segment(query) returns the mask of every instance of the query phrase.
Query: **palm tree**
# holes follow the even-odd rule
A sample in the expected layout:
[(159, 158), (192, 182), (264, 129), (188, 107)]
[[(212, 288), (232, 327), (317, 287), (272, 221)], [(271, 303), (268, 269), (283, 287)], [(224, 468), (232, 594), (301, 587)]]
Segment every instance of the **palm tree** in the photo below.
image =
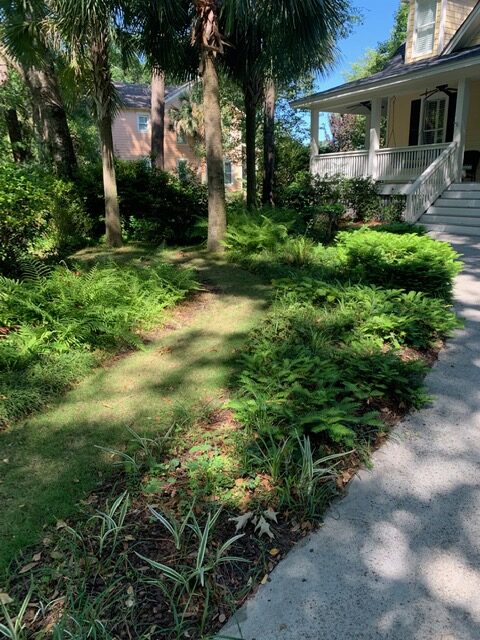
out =
[(110, 53), (113, 42), (118, 38), (125, 45), (125, 34), (122, 30), (125, 4), (122, 0), (50, 0), (54, 12), (53, 23), (63, 38), (73, 67), (80, 77), (86, 81), (89, 94), (92, 100), (100, 136), (105, 204), (106, 243), (111, 247), (121, 247), (122, 239), (114, 159), (114, 152), (112, 130), (112, 121), (117, 108), (117, 98), (111, 75)]
[(336, 52), (336, 42), (339, 36), (344, 35), (350, 23), (349, 0), (231, 0), (226, 6), (226, 36), (235, 46), (226, 60), (244, 91), (245, 99), (247, 162), (247, 203), (251, 208), (256, 202), (256, 188), (255, 149), (257, 110), (263, 97), (265, 106), (264, 135), (264, 175), (263, 196), (266, 201), (272, 201), (274, 169), (274, 117), (277, 85), (285, 84), (310, 71), (325, 72), (331, 65)]
[(45, 148), (45, 157), (52, 162), (57, 174), (70, 178), (74, 176), (77, 166), (76, 158), (67, 120), (67, 116), (56, 70), (57, 61), (48, 42), (48, 35), (45, 29), (45, 19), (48, 14), (48, 8), (44, 0), (0, 0), (0, 13), (1, 23), (0, 38), (9, 62), (22, 76), (31, 96), (34, 123), (41, 146)]
[(187, 72), (187, 57), (189, 24), (188, 19), (188, 0), (132, 0), (127, 20), (137, 37), (139, 53), (144, 56), (151, 71), (151, 153), (152, 163), (159, 169), (164, 170), (165, 90), (166, 73), (172, 76), (186, 77)]
[(226, 214), (223, 146), (222, 141), (222, 127), (220, 103), (219, 82), (216, 64), (217, 56), (224, 54), (224, 41), (219, 28), (219, 21), (221, 0), (195, 0), (195, 5), (196, 14), (192, 29), (192, 43), (200, 49), (200, 72), (202, 77), (203, 85), (204, 123), (208, 179), (208, 235), (207, 248), (212, 251), (222, 251), (226, 227)]

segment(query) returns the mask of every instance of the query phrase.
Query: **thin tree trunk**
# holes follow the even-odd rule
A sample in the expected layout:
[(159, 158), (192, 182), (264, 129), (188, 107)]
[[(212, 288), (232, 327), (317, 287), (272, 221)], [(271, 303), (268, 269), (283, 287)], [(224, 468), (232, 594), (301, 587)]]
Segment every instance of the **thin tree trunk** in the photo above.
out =
[(33, 117), (39, 139), (46, 149), (46, 154), (52, 162), (58, 175), (72, 179), (76, 173), (77, 163), (73, 144), (69, 129), (66, 113), (61, 95), (55, 70), (51, 64), (47, 63), (43, 69), (31, 67), (23, 67), (24, 77), (32, 98), (33, 108)]
[(122, 236), (114, 157), (114, 149), (112, 129), (112, 123), (114, 108), (115, 91), (112, 82), (109, 54), (108, 36), (102, 33), (95, 37), (91, 43), (90, 59), (93, 87), (93, 95), (100, 137), (102, 162), (105, 209), (106, 240), (109, 247), (116, 248), (122, 246)]
[(256, 100), (251, 90), (247, 86), (244, 91), (246, 132), (246, 192), (247, 208), (251, 210), (256, 208), (257, 202), (256, 154)]
[(13, 158), (16, 163), (21, 163), (26, 161), (30, 156), (29, 152), (24, 140), (21, 124), (18, 119), (18, 115), (15, 109), (5, 109), (5, 117)]
[(268, 80), (265, 87), (264, 108), (264, 123), (263, 140), (264, 162), (262, 197), (262, 203), (267, 204), (274, 205), (274, 187), (275, 165), (275, 120), (276, 88), (273, 80)]
[(116, 179), (114, 160), (114, 150), (112, 130), (112, 122), (111, 117), (107, 115), (100, 120), (99, 128), (101, 143), (101, 148), (105, 205), (105, 214), (106, 238), (108, 246), (116, 248), (122, 246), (122, 239), (119, 208)]
[(165, 74), (161, 69), (154, 68), (152, 73), (151, 90), (151, 156), (153, 166), (160, 170), (164, 170), (165, 163), (164, 150), (165, 109)]
[(222, 130), (218, 76), (212, 52), (203, 52), (204, 120), (208, 181), (208, 237), (207, 246), (209, 250), (217, 252), (222, 251), (226, 228), (226, 213), (223, 149), (222, 140)]

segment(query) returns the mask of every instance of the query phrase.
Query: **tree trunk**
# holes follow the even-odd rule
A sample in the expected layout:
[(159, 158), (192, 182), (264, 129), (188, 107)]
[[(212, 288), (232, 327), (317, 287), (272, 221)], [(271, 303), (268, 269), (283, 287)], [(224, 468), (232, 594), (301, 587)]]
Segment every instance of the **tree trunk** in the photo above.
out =
[(222, 130), (218, 76), (214, 58), (212, 53), (204, 51), (203, 56), (204, 122), (208, 180), (208, 239), (207, 246), (210, 251), (223, 251), (223, 244), (226, 228), (226, 213), (223, 149), (222, 140)]
[(165, 72), (155, 67), (152, 73), (151, 90), (151, 153), (152, 165), (160, 170), (164, 171), (164, 139), (165, 117)]
[(245, 111), (246, 131), (246, 192), (247, 209), (251, 210), (256, 208), (257, 202), (256, 153), (256, 100), (248, 86), (244, 90)]
[(263, 140), (264, 162), (262, 197), (262, 203), (267, 204), (274, 205), (274, 187), (275, 165), (275, 116), (276, 94), (276, 89), (274, 81), (268, 80), (265, 87), (264, 108), (264, 123)]
[(58, 175), (72, 179), (76, 173), (77, 163), (72, 140), (70, 133), (66, 114), (59, 88), (58, 81), (54, 67), (47, 62), (44, 68), (40, 69), (32, 67), (23, 67), (24, 77), (32, 98), (33, 108), (33, 117), (41, 143), (45, 144), (46, 154), (52, 162)]
[(101, 147), (103, 178), (105, 205), (105, 215), (106, 235), (107, 245), (114, 248), (122, 246), (122, 239), (119, 208), (116, 179), (114, 160), (114, 151), (112, 129), (112, 121), (110, 116), (106, 115), (99, 121), (99, 130), (101, 142)]
[(12, 108), (5, 110), (5, 117), (13, 158), (15, 162), (20, 163), (25, 162), (30, 156), (28, 149), (25, 144), (21, 125), (18, 119), (17, 111)]

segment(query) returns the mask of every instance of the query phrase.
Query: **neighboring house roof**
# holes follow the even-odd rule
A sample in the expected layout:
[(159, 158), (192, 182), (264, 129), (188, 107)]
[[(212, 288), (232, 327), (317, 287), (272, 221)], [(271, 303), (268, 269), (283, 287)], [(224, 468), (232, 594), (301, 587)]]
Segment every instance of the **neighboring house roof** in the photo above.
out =
[[(120, 98), (121, 106), (134, 109), (150, 109), (151, 103), (151, 87), (149, 84), (123, 83), (115, 82), (114, 85)], [(171, 100), (182, 92), (188, 90), (190, 85), (188, 83), (181, 85), (166, 86), (165, 91), (165, 97), (167, 101)]]
[(365, 78), (346, 83), (325, 91), (310, 95), (292, 102), (292, 107), (300, 108), (309, 106), (324, 99), (333, 98), (346, 94), (354, 94), (364, 89), (380, 87), (385, 84), (390, 84), (394, 79), (403, 78), (407, 79), (411, 77), (422, 76), (432, 71), (437, 71), (449, 70), (462, 67), (469, 62), (480, 62), (480, 45), (471, 47), (445, 55), (438, 56), (407, 64), (405, 60), (405, 44), (397, 52), (394, 57), (382, 71)]

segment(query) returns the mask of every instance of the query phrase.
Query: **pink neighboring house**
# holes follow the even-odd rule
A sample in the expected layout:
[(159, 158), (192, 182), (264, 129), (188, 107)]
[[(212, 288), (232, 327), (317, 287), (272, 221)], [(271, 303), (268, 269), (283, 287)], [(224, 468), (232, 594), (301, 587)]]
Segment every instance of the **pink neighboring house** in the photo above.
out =
[[(150, 116), (151, 94), (150, 86), (145, 84), (121, 83), (114, 83), (121, 101), (121, 106), (113, 124), (113, 136), (115, 153), (118, 158), (125, 160), (138, 160), (150, 157)], [(192, 141), (176, 132), (169, 118), (169, 110), (179, 105), (179, 98), (189, 90), (189, 84), (178, 86), (166, 86), (165, 131), (165, 170), (171, 172), (179, 174), (187, 166), (197, 173), (202, 182), (206, 182), (206, 166), (205, 161), (197, 156), (194, 151)], [(225, 183), (228, 191), (240, 191), (243, 187), (242, 163), (229, 158), (225, 158)]]

